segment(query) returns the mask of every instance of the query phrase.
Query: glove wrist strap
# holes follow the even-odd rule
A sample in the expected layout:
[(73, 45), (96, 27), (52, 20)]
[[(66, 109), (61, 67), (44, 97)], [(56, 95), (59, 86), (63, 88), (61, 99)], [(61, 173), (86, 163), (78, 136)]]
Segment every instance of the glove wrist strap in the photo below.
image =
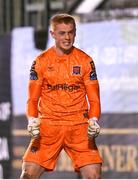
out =
[(39, 119), (34, 117), (29, 117), (28, 120), (28, 124), (32, 124), (35, 123), (39, 121)]
[(88, 122), (97, 122), (98, 120), (98, 118), (97, 117), (93, 117), (89, 119)]

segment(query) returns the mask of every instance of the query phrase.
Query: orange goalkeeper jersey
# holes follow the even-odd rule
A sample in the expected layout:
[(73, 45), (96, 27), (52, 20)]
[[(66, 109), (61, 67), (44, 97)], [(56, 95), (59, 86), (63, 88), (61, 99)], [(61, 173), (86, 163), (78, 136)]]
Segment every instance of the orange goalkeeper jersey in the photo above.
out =
[[(54, 47), (51, 47), (38, 56), (35, 61), (34, 61), (30, 71), (29, 89), (27, 105), (27, 116), (32, 117), (37, 117), (44, 118), (48, 120), (54, 124), (79, 124), (87, 121), (88, 118), (95, 117), (99, 118), (100, 114), (100, 107), (99, 86), (96, 73), (95, 67), (92, 58), (85, 53), (81, 50), (75, 47), (74, 46), (70, 54), (61, 56), (57, 55)], [(87, 101), (87, 100), (89, 101), (89, 106)], [(87, 93), (87, 98), (85, 97)]]

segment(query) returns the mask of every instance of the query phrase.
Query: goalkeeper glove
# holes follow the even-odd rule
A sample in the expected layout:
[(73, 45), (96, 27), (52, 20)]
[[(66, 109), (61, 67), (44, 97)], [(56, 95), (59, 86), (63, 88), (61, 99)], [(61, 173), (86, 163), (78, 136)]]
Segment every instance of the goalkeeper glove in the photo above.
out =
[(29, 133), (32, 137), (33, 138), (38, 138), (40, 134), (40, 129), (39, 124), (40, 126), (40, 122), (39, 118), (29, 117), (28, 120), (28, 124), (27, 129)]
[(88, 125), (88, 135), (89, 139), (95, 138), (99, 135), (100, 131), (100, 127), (98, 123), (97, 124), (98, 119), (95, 117), (91, 118), (88, 120), (89, 127)]

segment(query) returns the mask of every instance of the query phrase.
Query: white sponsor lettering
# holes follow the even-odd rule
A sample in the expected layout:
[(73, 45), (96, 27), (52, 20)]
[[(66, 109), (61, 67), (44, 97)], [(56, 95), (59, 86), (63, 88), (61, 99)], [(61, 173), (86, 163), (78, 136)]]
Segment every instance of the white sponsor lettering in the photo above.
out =
[(3, 179), (3, 168), (1, 164), (0, 165), (0, 179)]
[(11, 113), (10, 106), (11, 108), (11, 106), (10, 102), (4, 102), (0, 103), (0, 121), (4, 121), (8, 120)]
[(137, 146), (133, 145), (110, 145), (112, 146), (104, 145), (100, 145), (99, 148), (100, 151), (104, 160), (104, 161), (103, 165), (102, 170), (107, 172), (108, 171), (125, 172), (129, 172), (133, 173), (134, 172), (138, 172), (138, 164), (137, 160), (138, 156), (138, 150)]
[(0, 161), (3, 160), (9, 160), (9, 153), (8, 142), (7, 138), (0, 138)]

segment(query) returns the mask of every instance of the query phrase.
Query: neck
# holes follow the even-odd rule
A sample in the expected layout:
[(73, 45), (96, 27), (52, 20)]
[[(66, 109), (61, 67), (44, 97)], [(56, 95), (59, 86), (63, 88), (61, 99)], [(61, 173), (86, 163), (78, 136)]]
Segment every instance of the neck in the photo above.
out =
[(62, 56), (62, 55), (66, 55), (70, 54), (73, 48), (73, 47), (68, 50), (61, 49), (55, 46), (54, 48), (57, 54), (57, 55)]

